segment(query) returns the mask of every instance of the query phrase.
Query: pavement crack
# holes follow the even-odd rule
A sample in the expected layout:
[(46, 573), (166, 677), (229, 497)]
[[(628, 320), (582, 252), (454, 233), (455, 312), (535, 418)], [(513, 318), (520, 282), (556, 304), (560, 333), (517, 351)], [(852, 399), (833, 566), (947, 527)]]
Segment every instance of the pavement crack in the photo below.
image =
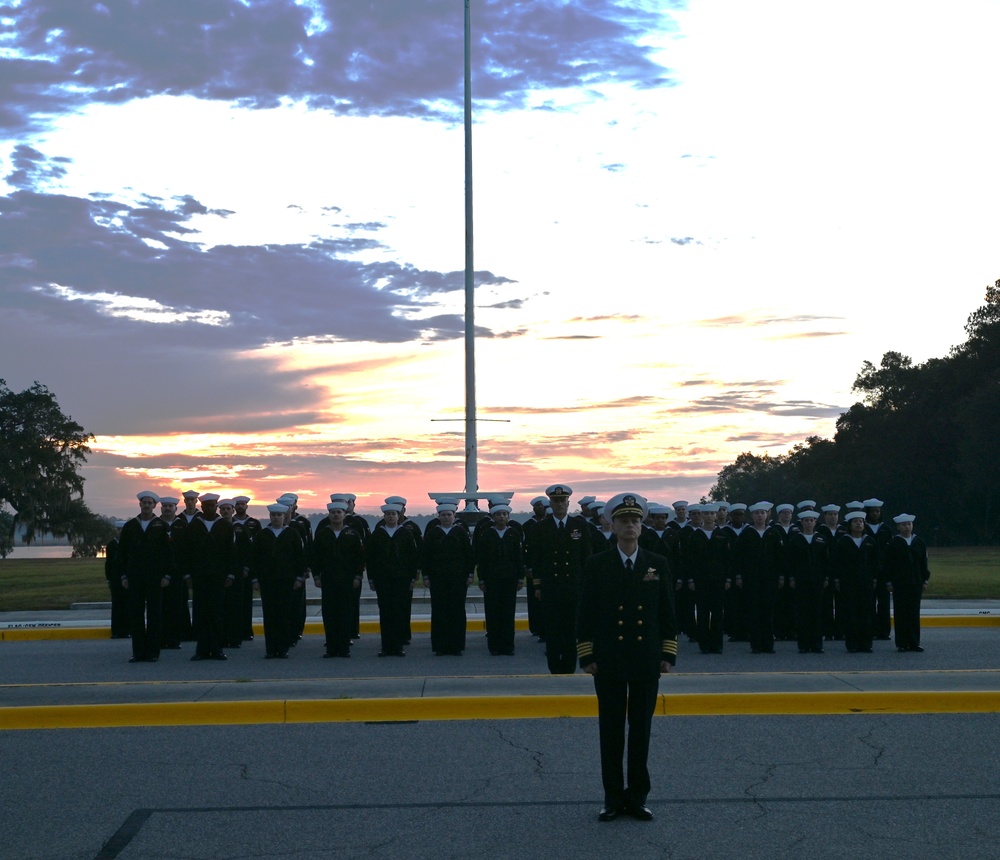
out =
[(858, 737), (857, 740), (872, 751), (873, 757), (871, 768), (874, 769), (878, 767), (882, 758), (886, 751), (884, 744), (878, 743), (874, 740), (874, 736), (877, 730), (883, 727), (884, 723), (880, 722), (871, 727), (867, 733)]
[(500, 739), (514, 749), (528, 753), (531, 757), (535, 766), (534, 770), (535, 774), (539, 774), (544, 773), (543, 753), (542, 752), (516, 743), (511, 739), (506, 736), (500, 727), (490, 727)]

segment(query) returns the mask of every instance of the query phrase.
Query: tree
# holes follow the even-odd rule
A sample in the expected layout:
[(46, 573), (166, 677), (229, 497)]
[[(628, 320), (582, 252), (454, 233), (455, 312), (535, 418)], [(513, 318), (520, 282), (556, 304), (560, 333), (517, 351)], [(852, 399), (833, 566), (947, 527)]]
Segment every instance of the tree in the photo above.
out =
[(83, 515), (93, 516), (81, 501), (84, 480), (78, 472), (90, 452), (87, 443), (94, 438), (60, 409), (53, 394), (37, 381), (29, 388), (19, 393), (11, 392), (4, 379), (0, 379), (0, 506), (8, 504), (15, 512), (9, 527), (10, 535), (19, 524), (24, 528), (24, 541), (29, 544), (37, 533), (48, 533), (58, 536), (68, 535), (77, 528)]

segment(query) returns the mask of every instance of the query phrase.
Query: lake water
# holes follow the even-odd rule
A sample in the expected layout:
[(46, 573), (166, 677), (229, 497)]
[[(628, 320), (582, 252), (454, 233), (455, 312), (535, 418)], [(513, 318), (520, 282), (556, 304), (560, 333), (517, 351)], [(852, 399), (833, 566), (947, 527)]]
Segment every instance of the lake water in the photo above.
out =
[(15, 546), (13, 553), (8, 558), (26, 559), (49, 558), (70, 558), (72, 555), (72, 547), (68, 545), (58, 546), (38, 546), (34, 545), (26, 546), (19, 544)]

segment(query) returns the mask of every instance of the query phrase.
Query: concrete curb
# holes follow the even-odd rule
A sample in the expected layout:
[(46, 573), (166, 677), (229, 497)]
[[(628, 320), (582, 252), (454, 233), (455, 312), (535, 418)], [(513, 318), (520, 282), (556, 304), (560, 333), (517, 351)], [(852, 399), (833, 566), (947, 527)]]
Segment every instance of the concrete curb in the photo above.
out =
[[(334, 722), (400, 722), (466, 720), (592, 718), (597, 716), (596, 696), (564, 696), (532, 696), (254, 701), (187, 703), (76, 705), (0, 708), (0, 730), (22, 730), (170, 726), (327, 723)], [(900, 692), (692, 694), (662, 694), (658, 697), (657, 716), (722, 716), (983, 713), (1000, 713), (1000, 691), (963, 692), (918, 691)]]
[[(0, 641), (60, 640), (110, 639), (110, 629), (107, 622), (99, 622), (67, 624), (61, 621), (23, 621), (19, 622), (0, 622)], [(921, 626), (925, 628), (936, 627), (1000, 627), (1000, 615), (932, 615), (921, 618)], [(410, 624), (414, 633), (426, 633), (430, 631), (430, 620), (414, 618)], [(378, 634), (380, 629), (379, 621), (362, 621), (359, 628), (363, 634)], [(479, 633), (485, 631), (485, 622), (481, 619), (470, 619), (467, 623), (467, 632)], [(324, 632), (322, 622), (306, 622), (305, 629), (306, 635), (322, 635)], [(527, 619), (516, 619), (515, 626), (516, 631), (524, 631), (528, 629)], [(254, 627), (255, 636), (263, 634), (263, 623), (255, 620)]]

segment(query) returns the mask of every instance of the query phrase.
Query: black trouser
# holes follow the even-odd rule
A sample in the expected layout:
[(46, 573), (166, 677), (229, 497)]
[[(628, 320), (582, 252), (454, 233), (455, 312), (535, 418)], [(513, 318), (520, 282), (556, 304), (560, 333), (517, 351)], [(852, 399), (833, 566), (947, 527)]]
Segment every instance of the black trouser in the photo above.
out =
[(111, 626), (110, 635), (114, 638), (123, 638), (128, 636), (130, 627), (129, 618), (128, 591), (123, 586), (119, 577), (114, 576), (108, 581), (111, 598)]
[(457, 653), (465, 651), (467, 618), (466, 609), (467, 586), (468, 580), (466, 576), (459, 574), (439, 574), (431, 575), (430, 583), (431, 609), (431, 649), (436, 653)]
[(322, 589), (321, 605), (327, 653), (343, 656), (350, 653), (350, 644), (354, 631), (354, 596), (360, 589), (354, 587), (354, 577), (337, 577), (332, 574), (328, 574), (321, 577)]
[(196, 654), (203, 657), (222, 653), (224, 640), (224, 626), (225, 576), (217, 573), (196, 573), (193, 577), (193, 624), (196, 643)]
[(408, 638), (409, 627), (410, 603), (412, 592), (410, 579), (403, 577), (382, 577), (376, 583), (380, 625), (382, 653), (393, 653), (402, 650)]
[(774, 627), (773, 616), (776, 587), (768, 582), (744, 582), (744, 587), (747, 603), (747, 621), (750, 645), (754, 652), (770, 653), (774, 651)]
[(796, 580), (795, 599), (797, 642), (800, 650), (815, 651), (823, 648), (823, 612), (824, 590), (822, 585), (817, 583), (808, 583), (803, 580)]
[(726, 590), (724, 582), (700, 579), (696, 583), (697, 619), (697, 637), (700, 650), (704, 653), (723, 650), (724, 611)]
[(242, 595), (241, 618), (241, 639), (245, 641), (249, 641), (253, 639), (254, 634), (253, 625), (253, 611), (254, 591), (249, 579), (245, 579), (243, 584)]
[[(603, 678), (598, 663), (598, 671), (594, 678), (598, 704), (602, 779), (606, 805), (617, 808), (628, 805), (640, 805), (645, 803), (650, 787), (648, 756), (652, 718), (657, 700), (659, 679), (632, 681)], [(623, 770), (623, 755), (625, 751), (625, 730), (626, 718), (628, 723), (627, 771), (628, 781), (627, 790)]]
[(158, 658), (160, 652), (162, 631), (162, 599), (161, 578), (156, 574), (143, 573), (138, 575), (134, 574), (128, 578), (127, 594), (133, 657), (139, 660), (153, 659)]
[(267, 655), (287, 654), (292, 638), (291, 622), (295, 578), (285, 578), (267, 578), (260, 581), (260, 591), (265, 641), (265, 651)]
[(517, 594), (517, 580), (511, 577), (490, 578), (484, 584), (483, 597), (487, 631), (487, 644), (491, 654), (513, 654), (514, 646), (516, 602)]
[(576, 597), (563, 597), (547, 596), (543, 591), (542, 600), (544, 616), (547, 664), (551, 674), (572, 674), (576, 671), (577, 661), (576, 638), (576, 621), (577, 601)]
[(878, 580), (874, 590), (873, 601), (873, 629), (875, 637), (885, 639), (890, 636), (892, 625), (891, 600), (887, 582)]
[(180, 573), (173, 573), (169, 584), (162, 594), (163, 609), (162, 644), (166, 647), (178, 646), (182, 641), (190, 641), (192, 637), (192, 629), (188, 599), (189, 592), (187, 583)]
[(224, 595), (224, 642), (227, 647), (240, 647), (243, 637), (244, 624), (243, 611), (243, 603), (244, 581), (242, 571), (238, 571), (231, 585), (226, 587)]
[(906, 648), (914, 648), (920, 645), (920, 603), (923, 589), (921, 585), (894, 585), (893, 592), (895, 607), (895, 640), (897, 647)]
[(838, 597), (838, 607), (842, 606), (844, 615), (844, 637), (846, 647), (850, 652), (871, 650), (873, 641), (871, 608), (872, 590), (870, 584), (841, 579), (841, 591)]

